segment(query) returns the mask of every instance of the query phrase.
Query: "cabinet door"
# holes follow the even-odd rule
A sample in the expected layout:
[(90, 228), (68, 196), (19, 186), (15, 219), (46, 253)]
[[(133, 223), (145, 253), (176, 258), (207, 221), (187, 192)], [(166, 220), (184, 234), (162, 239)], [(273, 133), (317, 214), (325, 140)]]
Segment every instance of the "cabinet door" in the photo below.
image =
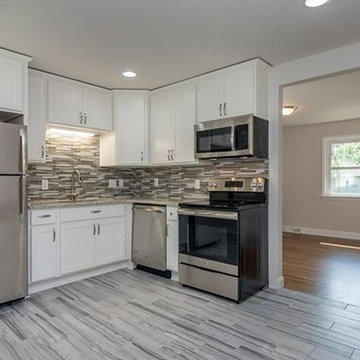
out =
[(97, 263), (100, 264), (105, 264), (114, 262), (119, 261), (125, 259), (125, 226), (124, 217), (118, 217), (114, 218), (111, 218), (99, 220), (97, 224), (97, 233), (98, 249), (97, 256), (98, 254)]
[(83, 94), (83, 110), (85, 114), (85, 120), (84, 120), (86, 127), (93, 129), (97, 129), (107, 131), (112, 131), (112, 95), (111, 91), (103, 89), (97, 88), (88, 87), (84, 87)]
[(21, 61), (4, 57), (0, 57), (0, 108), (7, 109), (11, 111), (16, 111), (20, 112), (23, 110), (22, 91), (23, 93), (22, 66), (23, 66)]
[(165, 164), (171, 162), (170, 153), (171, 149), (174, 149), (174, 134), (172, 116), (172, 94), (170, 90), (153, 95), (151, 99), (151, 156), (153, 164)]
[(76, 221), (78, 222), (63, 223), (61, 226), (61, 260), (60, 264), (61, 274), (67, 274), (89, 268), (96, 264), (96, 225), (91, 221)]
[(84, 126), (81, 115), (82, 111), (82, 90), (81, 86), (70, 81), (50, 79), (48, 85), (48, 120), (50, 123), (63, 125), (76, 126)]
[(28, 82), (28, 154), (29, 162), (45, 162), (45, 148), (46, 112), (46, 91), (47, 81), (43, 78), (32, 73), (29, 73)]
[(201, 122), (218, 119), (223, 115), (222, 109), (223, 97), (223, 78), (220, 76), (201, 81), (197, 86), (197, 123)]
[(145, 163), (145, 144), (146, 108), (147, 97), (145, 94), (127, 93), (120, 93), (116, 96), (115, 103), (115, 125), (117, 161), (117, 165), (141, 165)]
[(194, 127), (196, 120), (196, 94), (195, 85), (190, 85), (179, 88), (173, 91), (173, 110), (175, 138), (175, 143), (174, 156), (175, 162), (195, 162), (194, 153)]
[(167, 269), (173, 271), (178, 272), (178, 250), (179, 246), (178, 239), (178, 221), (168, 221), (167, 224)]
[(33, 282), (53, 278), (57, 276), (57, 265), (58, 233), (55, 225), (43, 225), (39, 226), (33, 226), (31, 229), (31, 281)]
[(245, 64), (236, 69), (227, 71), (224, 75), (224, 100), (223, 111), (225, 116), (229, 117), (250, 114), (254, 112), (254, 74), (253, 65)]

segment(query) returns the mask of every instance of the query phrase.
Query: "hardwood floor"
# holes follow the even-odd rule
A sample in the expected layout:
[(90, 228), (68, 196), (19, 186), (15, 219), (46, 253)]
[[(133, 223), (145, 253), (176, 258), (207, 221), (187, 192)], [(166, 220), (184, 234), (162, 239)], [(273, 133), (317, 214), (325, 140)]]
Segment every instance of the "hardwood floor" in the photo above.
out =
[(138, 271), (122, 270), (43, 292), (21, 302), (14, 303), (0, 308), (0, 360), (96, 360), (100, 359), (145, 360), (232, 360), (283, 360), (287, 359), (296, 360), (314, 359), (321, 360), (360, 359), (360, 307), (284, 289), (280, 291), (266, 290), (240, 304), (184, 287), (175, 282)]
[[(294, 290), (318, 295), (353, 304), (360, 306), (360, 242), (358, 241), (315, 236), (291, 234), (287, 233), (284, 236), (284, 247), (283, 251), (284, 261), (284, 265), (283, 269), (285, 281), (285, 287)], [(328, 246), (332, 244), (348, 247)]]

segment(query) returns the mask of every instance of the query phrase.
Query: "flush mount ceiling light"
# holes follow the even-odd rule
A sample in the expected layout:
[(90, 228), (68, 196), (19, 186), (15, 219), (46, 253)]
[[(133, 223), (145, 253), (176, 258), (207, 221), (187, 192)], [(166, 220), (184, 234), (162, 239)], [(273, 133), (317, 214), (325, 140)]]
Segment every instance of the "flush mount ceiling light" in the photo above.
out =
[(306, 6), (309, 7), (318, 7), (324, 5), (329, 2), (331, 1), (329, 0), (306, 0), (305, 3)]
[(135, 72), (131, 71), (125, 71), (121, 74), (125, 77), (132, 78), (137, 76), (137, 74)]
[(282, 110), (282, 115), (285, 116), (289, 116), (293, 114), (297, 109), (297, 107), (295, 106), (284, 106)]

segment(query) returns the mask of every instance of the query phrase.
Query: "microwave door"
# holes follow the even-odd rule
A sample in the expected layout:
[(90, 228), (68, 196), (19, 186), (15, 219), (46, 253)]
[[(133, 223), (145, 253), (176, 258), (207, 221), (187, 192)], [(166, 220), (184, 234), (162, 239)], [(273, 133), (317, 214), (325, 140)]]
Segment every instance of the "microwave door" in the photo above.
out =
[(245, 123), (247, 124), (236, 125), (234, 128), (234, 151), (235, 151), (237, 155), (253, 155), (253, 140), (252, 142), (253, 136), (253, 130), (252, 123)]

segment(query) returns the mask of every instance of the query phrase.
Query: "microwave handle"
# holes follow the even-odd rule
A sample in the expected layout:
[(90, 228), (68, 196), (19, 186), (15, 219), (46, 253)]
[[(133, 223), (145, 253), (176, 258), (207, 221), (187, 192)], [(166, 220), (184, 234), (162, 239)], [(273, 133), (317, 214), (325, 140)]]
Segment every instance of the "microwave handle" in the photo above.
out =
[(220, 103), (219, 106), (219, 113), (220, 117), (224, 116), (222, 114), (222, 103)]
[(232, 151), (235, 151), (235, 126), (232, 126), (231, 129), (231, 136), (230, 134), (231, 138), (230, 140), (231, 142), (231, 147)]

